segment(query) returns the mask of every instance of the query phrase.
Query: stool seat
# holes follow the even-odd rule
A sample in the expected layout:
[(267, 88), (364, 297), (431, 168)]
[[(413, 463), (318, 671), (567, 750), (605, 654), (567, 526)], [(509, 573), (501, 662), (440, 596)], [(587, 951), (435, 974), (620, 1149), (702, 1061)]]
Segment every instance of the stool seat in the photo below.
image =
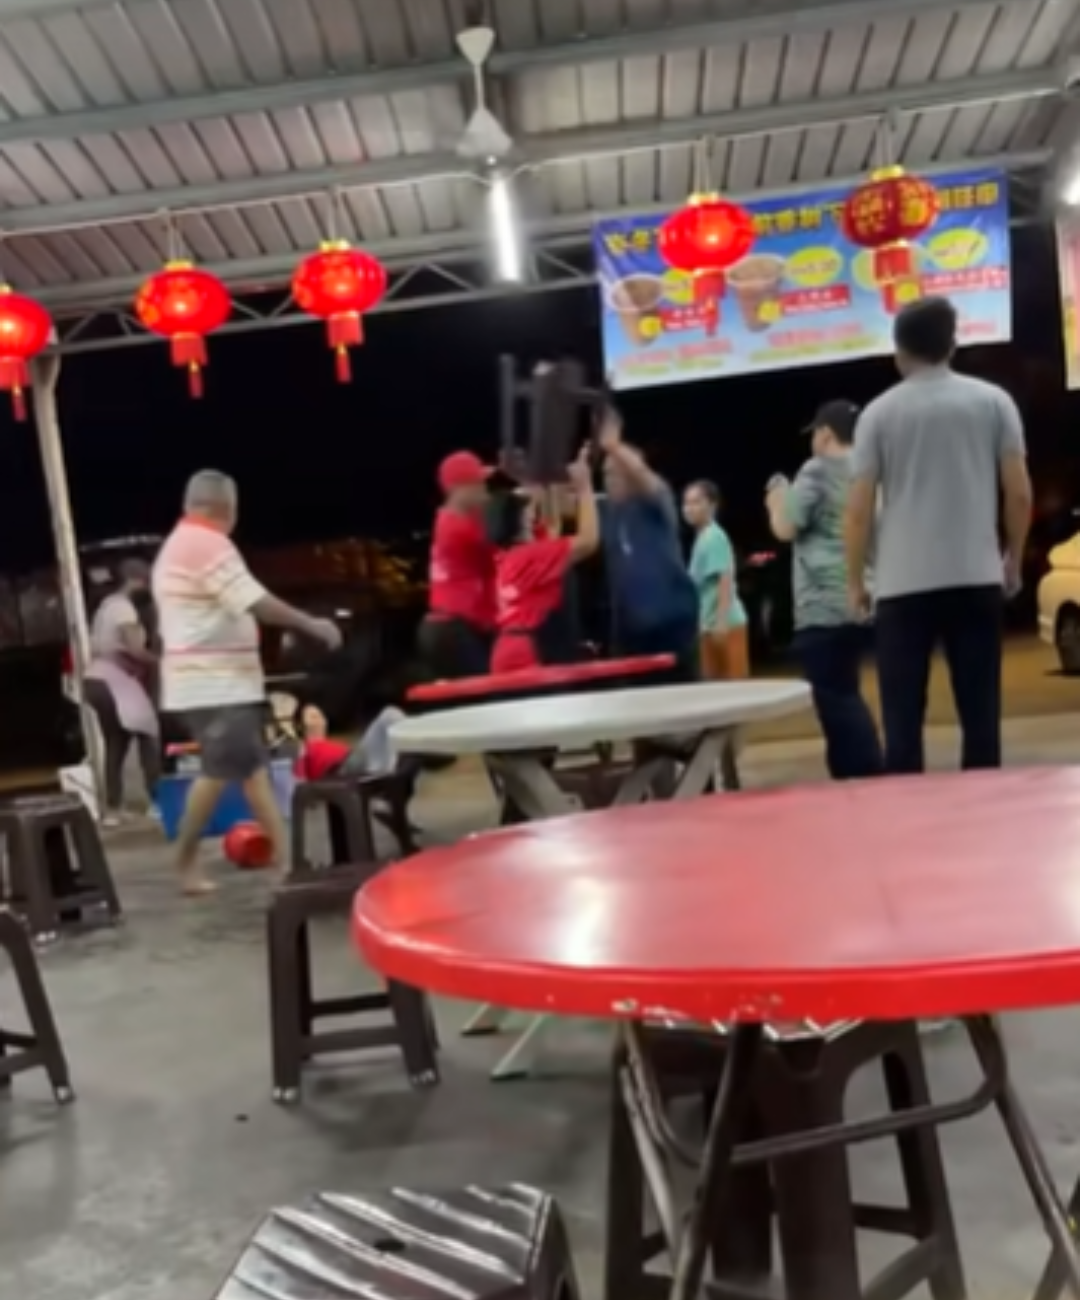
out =
[(123, 913), (95, 821), (80, 798), (62, 793), (38, 796), (21, 797), (0, 803), (0, 835), (6, 854), (6, 871), (0, 877), (0, 899), (25, 917), (35, 942), (43, 943), (55, 938), (63, 926), (80, 922), (87, 911), (98, 911), (109, 924), (116, 924)]
[[(400, 1047), (410, 1083), (417, 1088), (438, 1084), (437, 1043), (430, 1003), (423, 993), (391, 980), (383, 990), (329, 999), (316, 999), (313, 990), (308, 922), (319, 916), (334, 915), (347, 918), (356, 893), (378, 869), (378, 863), (293, 872), (272, 898), (267, 912), (267, 932), (274, 1101), (291, 1105), (299, 1100), (303, 1065), (317, 1055)], [(332, 1031), (316, 1031), (317, 1020), (358, 1017), (367, 1022), (374, 1014), (380, 1022)], [(392, 1023), (384, 1023), (388, 1012)]]
[(263, 1220), (215, 1300), (312, 1300), (317, 1296), (390, 1300), (444, 1300), (451, 1296), (468, 1296), (472, 1300), (579, 1300), (579, 1290), (563, 1219), (553, 1198), (531, 1188), (517, 1184), (489, 1189), (475, 1186), (430, 1191), (402, 1188), (352, 1195), (322, 1192), (296, 1207), (276, 1208)]

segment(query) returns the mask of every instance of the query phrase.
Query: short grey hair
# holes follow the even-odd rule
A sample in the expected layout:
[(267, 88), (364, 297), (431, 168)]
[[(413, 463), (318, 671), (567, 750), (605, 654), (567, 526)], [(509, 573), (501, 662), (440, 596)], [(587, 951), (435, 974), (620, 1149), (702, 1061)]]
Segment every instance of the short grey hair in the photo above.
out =
[(235, 507), (238, 495), (235, 480), (222, 472), (214, 470), (201, 470), (190, 478), (185, 489), (183, 505), (186, 511), (215, 513)]

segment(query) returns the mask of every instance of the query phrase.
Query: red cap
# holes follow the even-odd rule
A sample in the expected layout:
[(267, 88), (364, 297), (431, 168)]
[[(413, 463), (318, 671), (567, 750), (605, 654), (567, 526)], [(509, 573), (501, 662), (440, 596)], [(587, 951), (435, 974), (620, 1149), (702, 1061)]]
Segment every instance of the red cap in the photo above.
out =
[(493, 471), (475, 455), (467, 451), (459, 451), (449, 455), (441, 462), (438, 472), (439, 485), (445, 493), (461, 487), (475, 486), (487, 481)]

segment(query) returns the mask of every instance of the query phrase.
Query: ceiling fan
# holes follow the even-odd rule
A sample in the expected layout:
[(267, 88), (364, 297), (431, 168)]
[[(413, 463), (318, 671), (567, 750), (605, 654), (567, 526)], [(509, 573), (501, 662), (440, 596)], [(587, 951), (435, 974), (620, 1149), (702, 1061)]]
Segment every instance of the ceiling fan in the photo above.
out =
[(473, 162), (490, 166), (505, 159), (513, 150), (514, 142), (487, 104), (486, 92), (485, 67), (495, 46), (496, 36), (494, 28), (484, 23), (463, 29), (456, 36), (457, 48), (472, 68), (475, 94), (474, 109), (456, 146), (458, 156)]

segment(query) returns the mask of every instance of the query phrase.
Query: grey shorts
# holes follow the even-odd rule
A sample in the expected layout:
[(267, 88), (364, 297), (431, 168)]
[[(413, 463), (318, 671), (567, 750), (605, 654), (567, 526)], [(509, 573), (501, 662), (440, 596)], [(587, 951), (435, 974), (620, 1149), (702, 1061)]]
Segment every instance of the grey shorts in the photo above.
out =
[(193, 710), (185, 714), (185, 720), (193, 741), (199, 745), (202, 774), (212, 779), (233, 782), (244, 782), (266, 766), (268, 761), (264, 730), (265, 713), (263, 704), (240, 704)]

